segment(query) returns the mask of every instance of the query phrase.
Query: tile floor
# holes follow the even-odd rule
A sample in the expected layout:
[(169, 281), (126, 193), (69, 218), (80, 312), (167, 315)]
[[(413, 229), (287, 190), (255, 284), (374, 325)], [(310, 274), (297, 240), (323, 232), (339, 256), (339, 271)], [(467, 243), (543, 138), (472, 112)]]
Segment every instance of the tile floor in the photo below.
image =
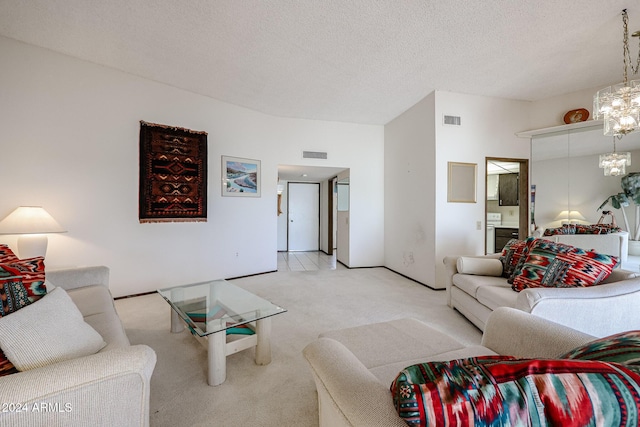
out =
[[(299, 271), (322, 270), (333, 270), (346, 268), (343, 264), (336, 262), (335, 250), (332, 257), (323, 252), (319, 251), (313, 251), (311, 252), (278, 252), (278, 261), (277, 265), (278, 271)], [(640, 256), (629, 256), (627, 261), (621, 267), (628, 270), (635, 271), (640, 271)]]
[(335, 250), (333, 256), (327, 255), (326, 253), (319, 251), (314, 251), (310, 252), (278, 252), (278, 264), (277, 262), (278, 271), (300, 271), (323, 270), (333, 270), (346, 268), (344, 265), (336, 261)]

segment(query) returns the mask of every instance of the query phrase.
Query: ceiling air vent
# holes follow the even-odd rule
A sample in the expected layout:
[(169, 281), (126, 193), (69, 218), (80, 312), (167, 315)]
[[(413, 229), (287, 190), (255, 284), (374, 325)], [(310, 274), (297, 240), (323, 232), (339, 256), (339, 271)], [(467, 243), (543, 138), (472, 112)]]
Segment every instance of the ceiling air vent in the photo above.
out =
[(303, 158), (308, 158), (323, 159), (327, 159), (327, 154), (328, 153), (324, 152), (323, 152), (303, 151)]
[(461, 124), (461, 117), (459, 116), (444, 115), (444, 124), (447, 125), (451, 125), (460, 126)]

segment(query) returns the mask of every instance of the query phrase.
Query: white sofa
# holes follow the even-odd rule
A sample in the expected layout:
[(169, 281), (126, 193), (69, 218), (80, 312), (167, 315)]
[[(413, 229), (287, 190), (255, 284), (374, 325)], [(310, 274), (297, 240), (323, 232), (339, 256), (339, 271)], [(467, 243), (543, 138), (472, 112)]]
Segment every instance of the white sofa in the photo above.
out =
[[(34, 427), (32, 426), (149, 426), (149, 392), (150, 380), (156, 361), (156, 354), (149, 346), (130, 344), (114, 306), (113, 300), (108, 288), (109, 271), (108, 267), (87, 267), (46, 272), (46, 283), (48, 289), (58, 286), (65, 289), (82, 314), (85, 321), (99, 333), (107, 345), (96, 354), (0, 377), (0, 403), (8, 405), (5, 410), (0, 410), (0, 426)], [(17, 410), (19, 405), (27, 410)]]
[(404, 319), (324, 333), (304, 349), (303, 353), (310, 366), (317, 390), (320, 427), (362, 426), (371, 427), (408, 426), (396, 413), (389, 388), (396, 375), (406, 367), (420, 362), (453, 360), (459, 358), (498, 354), (532, 358), (554, 358), (594, 339), (589, 335), (536, 316), (515, 309), (501, 308), (492, 313), (487, 322), (480, 346), (464, 346), (449, 336), (413, 319)]
[[(640, 317), (637, 312), (640, 305), (640, 273), (617, 269), (600, 285), (582, 288), (533, 288), (517, 292), (512, 289), (506, 278), (502, 277), (462, 274), (457, 271), (457, 256), (444, 257), (447, 299), (449, 306), (460, 312), (480, 329), (484, 330), (489, 315), (499, 307), (511, 307), (548, 319), (594, 336), (602, 337), (623, 331), (640, 329)], [(500, 253), (473, 258), (500, 258)]]
[(621, 263), (625, 263), (628, 258), (628, 248), (629, 232), (623, 231), (606, 234), (564, 234), (548, 236), (543, 236), (544, 229), (537, 229), (533, 237), (539, 237), (556, 242), (558, 242), (585, 249), (592, 249), (600, 253), (611, 255), (618, 257)]

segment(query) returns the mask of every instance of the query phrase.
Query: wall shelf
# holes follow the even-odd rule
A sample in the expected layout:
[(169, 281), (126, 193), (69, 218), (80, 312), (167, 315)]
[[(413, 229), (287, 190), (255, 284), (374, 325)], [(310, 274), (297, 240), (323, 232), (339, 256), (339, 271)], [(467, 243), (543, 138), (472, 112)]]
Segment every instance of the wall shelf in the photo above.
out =
[(595, 127), (603, 127), (604, 123), (603, 120), (587, 120), (583, 122), (574, 123), (538, 129), (529, 130), (516, 133), (516, 136), (523, 138), (531, 138), (537, 136), (559, 132), (563, 132), (573, 130), (583, 129)]

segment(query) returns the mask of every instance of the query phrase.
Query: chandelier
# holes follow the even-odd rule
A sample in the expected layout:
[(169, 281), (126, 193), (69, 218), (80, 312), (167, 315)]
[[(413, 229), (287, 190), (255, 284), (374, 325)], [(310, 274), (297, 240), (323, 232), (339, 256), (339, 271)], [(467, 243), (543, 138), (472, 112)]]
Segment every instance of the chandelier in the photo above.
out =
[[(603, 89), (597, 92), (594, 97), (594, 119), (604, 119), (604, 135), (620, 137), (640, 129), (640, 80), (628, 81), (627, 70), (629, 66), (635, 75), (640, 65), (640, 51), (635, 67), (631, 63), (628, 41), (628, 19), (627, 12), (625, 8), (622, 12), (623, 22), (623, 48), (624, 78), (623, 82)], [(631, 35), (635, 37), (640, 36), (640, 32), (636, 32)]]
[(622, 152), (620, 153), (616, 152), (616, 135), (613, 138), (613, 152), (599, 155), (599, 167), (604, 169), (604, 176), (621, 176), (626, 174), (626, 167), (631, 165), (631, 152)]

